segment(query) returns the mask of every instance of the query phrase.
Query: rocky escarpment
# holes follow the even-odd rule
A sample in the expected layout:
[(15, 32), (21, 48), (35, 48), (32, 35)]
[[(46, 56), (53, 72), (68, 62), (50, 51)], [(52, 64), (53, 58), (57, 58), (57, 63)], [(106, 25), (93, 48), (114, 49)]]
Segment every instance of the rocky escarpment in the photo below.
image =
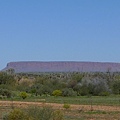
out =
[(106, 71), (115, 72), (120, 72), (120, 63), (111, 63), (103, 62), (105, 63), (101, 62), (69, 62), (71, 61), (67, 62), (68, 61), (60, 62), (36, 62), (32, 61), (30, 62), (12, 62), (8, 63), (6, 67), (2, 70), (4, 71), (9, 69), (12, 68), (16, 71), (15, 72), (19, 73), (20, 72), (108, 72)]

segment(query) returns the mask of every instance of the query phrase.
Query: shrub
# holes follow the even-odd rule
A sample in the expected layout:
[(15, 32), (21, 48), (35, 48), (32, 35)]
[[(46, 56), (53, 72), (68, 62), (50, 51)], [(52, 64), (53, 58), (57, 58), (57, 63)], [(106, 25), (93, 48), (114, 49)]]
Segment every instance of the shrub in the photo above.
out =
[(0, 99), (3, 99), (3, 97), (4, 96), (0, 95)]
[(61, 96), (62, 95), (62, 91), (60, 90), (54, 90), (52, 94), (52, 95), (57, 96)]
[(9, 90), (5, 89), (0, 89), (0, 95), (5, 96), (8, 98), (10, 98), (12, 94)]
[(15, 109), (13, 110), (9, 113), (4, 115), (3, 118), (3, 120), (30, 120), (28, 116), (27, 117), (27, 113), (26, 115), (22, 110), (18, 109)]
[(103, 96), (109, 96), (111, 94), (108, 92), (102, 92), (98, 95)]
[(11, 111), (8, 113), (4, 114), (3, 119), (4, 120), (63, 120), (63, 114), (60, 110), (56, 110), (56, 111), (51, 108), (51, 106), (45, 106), (41, 108), (42, 107), (35, 106), (32, 106), (28, 107), (24, 109), (20, 110), (22, 109), (15, 109)]
[(42, 108), (41, 108), (37, 106), (30, 106), (32, 107), (28, 107), (25, 111), (27, 112), (28, 116), (32, 116), (30, 117), (34, 119), (32, 120), (50, 120), (52, 118), (53, 110), (50, 106), (46, 106)]
[(95, 77), (91, 76), (93, 77), (84, 77), (81, 82), (80, 94), (82, 95), (86, 95), (91, 94), (95, 96), (96, 96), (103, 92), (109, 92), (110, 90), (108, 84), (109, 83), (105, 80), (106, 79), (101, 77), (95, 76), (97, 77), (93, 76)]
[(26, 92), (21, 92), (20, 95), (21, 98), (22, 96), (22, 99), (28, 98), (26, 97), (28, 96)]
[(53, 120), (63, 120), (63, 115), (62, 111), (58, 110), (57, 110), (53, 112)]
[(71, 88), (66, 88), (62, 90), (62, 96), (66, 96), (64, 97), (69, 96), (77, 96), (77, 93)]
[(70, 105), (69, 104), (65, 104), (64, 103), (63, 108), (68, 109), (70, 108)]
[(8, 114), (10, 113), (5, 113), (2, 115), (3, 119), (4, 120), (8, 120)]

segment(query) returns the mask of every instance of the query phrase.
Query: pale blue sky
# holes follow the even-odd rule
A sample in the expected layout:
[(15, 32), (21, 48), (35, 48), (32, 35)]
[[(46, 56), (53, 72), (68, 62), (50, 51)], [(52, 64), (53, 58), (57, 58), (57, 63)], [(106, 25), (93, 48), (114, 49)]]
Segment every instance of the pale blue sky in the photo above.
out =
[(0, 0), (0, 69), (4, 68), (8, 62), (15, 61), (85, 61), (108, 62), (120, 62), (120, 0)]

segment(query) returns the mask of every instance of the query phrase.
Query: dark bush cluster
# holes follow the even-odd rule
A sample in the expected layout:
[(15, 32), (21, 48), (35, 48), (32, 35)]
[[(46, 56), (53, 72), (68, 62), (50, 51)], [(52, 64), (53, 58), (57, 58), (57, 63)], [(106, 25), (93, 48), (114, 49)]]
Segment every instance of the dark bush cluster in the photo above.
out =
[(12, 92), (6, 89), (0, 89), (0, 95), (3, 96), (7, 96), (5, 97), (10, 98), (12, 94)]

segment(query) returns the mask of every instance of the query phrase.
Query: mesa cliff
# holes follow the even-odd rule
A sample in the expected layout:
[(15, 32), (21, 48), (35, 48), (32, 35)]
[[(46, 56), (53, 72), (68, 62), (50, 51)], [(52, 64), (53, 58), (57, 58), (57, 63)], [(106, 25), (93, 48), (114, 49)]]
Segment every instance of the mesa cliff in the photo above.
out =
[(7, 66), (1, 71), (4, 71), (12, 68), (13, 69), (14, 69), (16, 73), (25, 72), (109, 72), (107, 71), (114, 72), (120, 72), (120, 63), (116, 63), (102, 62), (80, 62), (72, 61), (74, 62), (70, 61), (65, 61), (59, 62), (61, 61), (51, 62), (39, 62), (39, 61), (37, 62), (33, 61), (29, 62), (25, 61), (26, 62), (11, 62), (7, 64)]

